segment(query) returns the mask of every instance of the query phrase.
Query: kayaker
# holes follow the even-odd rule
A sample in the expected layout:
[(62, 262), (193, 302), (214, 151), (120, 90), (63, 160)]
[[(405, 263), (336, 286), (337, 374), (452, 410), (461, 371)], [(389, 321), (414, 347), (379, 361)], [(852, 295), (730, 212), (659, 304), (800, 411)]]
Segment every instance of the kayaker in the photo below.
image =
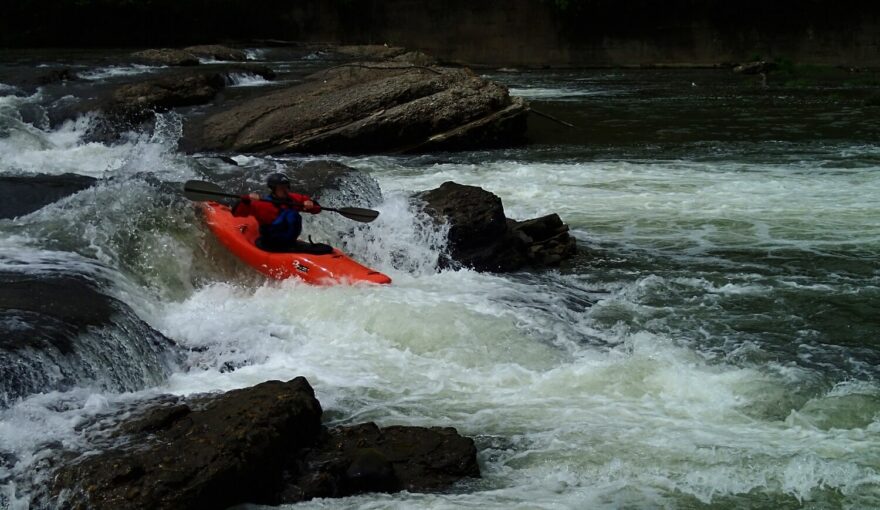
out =
[(302, 230), (302, 218), (299, 211), (303, 211), (315, 214), (321, 212), (321, 207), (308, 195), (290, 192), (290, 180), (284, 173), (273, 173), (267, 177), (267, 185), (271, 192), (262, 197), (257, 193), (244, 194), (232, 208), (233, 216), (254, 216), (259, 224), (260, 236), (257, 240), (257, 245), (267, 251), (292, 251)]

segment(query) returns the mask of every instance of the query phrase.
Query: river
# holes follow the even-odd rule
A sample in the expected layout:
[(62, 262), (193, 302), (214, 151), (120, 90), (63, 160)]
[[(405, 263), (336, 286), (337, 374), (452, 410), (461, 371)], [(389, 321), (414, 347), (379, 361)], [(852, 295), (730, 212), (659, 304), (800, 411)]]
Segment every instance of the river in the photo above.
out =
[[(308, 219), (305, 229), (393, 278), (392, 286), (314, 287), (293, 281), (267, 282), (225, 254), (178, 191), (181, 181), (242, 173), (256, 179), (298, 157), (235, 156), (237, 167), (205, 154), (179, 153), (180, 116), (164, 113), (158, 130), (111, 145), (82, 139), (91, 117), (54, 126), (39, 112), (66, 96), (58, 91), (27, 93), (0, 84), (0, 174), (73, 173), (102, 178), (98, 185), (16, 220), (0, 220), (0, 265), (26, 271), (69, 265), (107, 277), (107, 292), (127, 303), (145, 322), (191, 351), (182, 366), (161, 383), (132, 393), (109, 390), (97, 383), (25, 397), (0, 412), (0, 503), (14, 509), (32, 508), (36, 465), (64, 448), (87, 448), (76, 426), (117, 405), (160, 393), (188, 394), (237, 388), (303, 374), (315, 388), (328, 424), (360, 423), (452, 426), (475, 439), (483, 478), (462, 483), (449, 493), (372, 495), (302, 503), (298, 508), (880, 508), (880, 121), (880, 109), (865, 102), (866, 88), (844, 83), (768, 83), (722, 70), (629, 70), (489, 72), (539, 110), (576, 125), (571, 129), (537, 116), (530, 117), (532, 145), (515, 149), (406, 156), (329, 157), (369, 173), (382, 191), (346, 189), (353, 197), (362, 191), (382, 216), (366, 227), (327, 214)], [(526, 219), (557, 211), (578, 241), (579, 255), (557, 271), (500, 275), (435, 269), (444, 242), (408, 199), (411, 194), (449, 181), (484, 187), (502, 198), (508, 218)], [(150, 69), (113, 67), (92, 59), (82, 64), (95, 82)], [(289, 61), (271, 64), (288, 72), (301, 64)]]

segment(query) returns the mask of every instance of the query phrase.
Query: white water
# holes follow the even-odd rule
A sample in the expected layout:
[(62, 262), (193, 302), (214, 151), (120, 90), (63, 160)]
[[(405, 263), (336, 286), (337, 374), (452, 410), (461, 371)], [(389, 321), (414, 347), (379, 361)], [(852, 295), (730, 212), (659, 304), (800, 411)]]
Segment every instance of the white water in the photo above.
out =
[(97, 81), (120, 77), (133, 76), (153, 73), (159, 70), (167, 68), (167, 66), (151, 66), (139, 64), (132, 64), (130, 65), (114, 65), (77, 73), (81, 79)]
[(245, 87), (262, 86), (273, 83), (260, 76), (248, 73), (230, 73), (227, 78), (230, 87)]
[(546, 100), (550, 99), (559, 100), (564, 100), (569, 98), (576, 99), (591, 96), (608, 95), (612, 93), (611, 91), (599, 89), (589, 89), (559, 88), (539, 87), (517, 88), (513, 87), (509, 89), (510, 95), (520, 97), (531, 100)]
[[(631, 278), (588, 273), (504, 276), (434, 270), (443, 239), (409, 206), (408, 193), (434, 187), (447, 180), (484, 187), (502, 196), (508, 216), (522, 219), (555, 211), (571, 224), (583, 247), (610, 244), (671, 256), (712, 258), (711, 249), (760, 245), (769, 251), (793, 247), (822, 253), (851, 242), (868, 251), (880, 245), (880, 177), (876, 171), (819, 168), (809, 160), (791, 164), (679, 161), (562, 161), (538, 163), (504, 159), (423, 165), (392, 158), (347, 158), (344, 162), (370, 172), (382, 186), (381, 219), (349, 232), (350, 224), (329, 215), (307, 219), (306, 231), (334, 243), (393, 278), (393, 286), (313, 287), (296, 282), (264, 282), (217, 249), (193, 215), (186, 216), (140, 176), (147, 172), (173, 182), (196, 177), (188, 159), (173, 152), (180, 127), (173, 116), (165, 116), (158, 134), (113, 146), (80, 142), (87, 118), (49, 132), (15, 123), (8, 136), (0, 137), (0, 173), (72, 172), (116, 179), (16, 222), (36, 238), (67, 235), (74, 249), (143, 282), (140, 289), (124, 283), (117, 292), (153, 326), (185, 346), (205, 348), (191, 355), (191, 369), (174, 375), (164, 385), (133, 395), (101, 394), (87, 388), (30, 397), (0, 415), (0, 449), (20, 457), (13, 474), (20, 475), (52, 452), (39, 446), (54, 439), (71, 448), (84, 446), (74, 426), (119, 402), (164, 392), (187, 394), (244, 387), (266, 380), (307, 376), (331, 422), (456, 426), (461, 433), (476, 437), (483, 479), (466, 483), (451, 494), (397, 494), (314, 501), (296, 508), (622, 508), (691, 507), (702, 504), (774, 506), (773, 500), (833, 507), (838, 493), (849, 509), (880, 505), (880, 389), (870, 378), (821, 385), (822, 375), (786, 359), (740, 362), (736, 356), (720, 360), (702, 347), (707, 323), (679, 329), (680, 304), (651, 298), (675, 288), (702, 307), (728, 296), (770, 296), (778, 283), (748, 266), (731, 271), (723, 283), (710, 276), (646, 272)], [(28, 239), (9, 237), (0, 247), (0, 257), (38, 263), (42, 252), (17, 248)], [(28, 498), (14, 482), (1, 485), (11, 508), (28, 508)], [(783, 281), (830, 294), (838, 289), (793, 277)], [(762, 353), (763, 345), (743, 343), (737, 356), (748, 350)], [(809, 398), (788, 399), (802, 387), (812, 388)], [(261, 168), (260, 158), (237, 158), (241, 164)], [(126, 233), (151, 232), (145, 239)]]

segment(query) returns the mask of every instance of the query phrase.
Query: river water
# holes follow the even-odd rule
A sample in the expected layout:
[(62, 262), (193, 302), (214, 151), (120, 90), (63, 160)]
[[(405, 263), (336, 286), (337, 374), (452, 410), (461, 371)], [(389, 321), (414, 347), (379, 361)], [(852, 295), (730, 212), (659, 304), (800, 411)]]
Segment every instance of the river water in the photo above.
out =
[[(297, 508), (869, 508), (880, 507), (880, 130), (880, 109), (864, 99), (872, 91), (850, 84), (768, 83), (718, 70), (588, 70), (491, 73), (539, 110), (576, 125), (569, 129), (538, 116), (530, 117), (532, 145), (517, 149), (400, 157), (331, 157), (368, 173), (380, 186), (346, 189), (340, 200), (355, 198), (382, 211), (376, 223), (357, 226), (329, 214), (308, 219), (306, 229), (318, 240), (329, 241), (393, 278), (394, 285), (316, 288), (293, 281), (269, 283), (235, 261), (216, 244), (177, 189), (186, 178), (218, 178), (237, 172), (257, 177), (296, 158), (236, 157), (237, 167), (202, 154), (178, 153), (180, 117), (164, 114), (157, 130), (114, 145), (83, 141), (90, 117), (56, 126), (21, 112), (61, 100), (59, 93), (25, 93), (0, 85), (0, 173), (72, 172), (104, 178), (99, 185), (22, 218), (0, 221), (2, 264), (40, 267), (47, 258), (113, 274), (108, 290), (155, 328), (191, 351), (184, 365), (161, 384), (132, 394), (101, 390), (93, 384), (27, 397), (0, 411), (0, 450), (13, 460), (0, 465), (1, 503), (25, 509), (42, 480), (33, 467), (60, 447), (88, 449), (76, 425), (125, 402), (161, 393), (187, 394), (230, 389), (302, 375), (314, 385), (328, 424), (360, 423), (453, 426), (476, 441), (483, 478), (464, 482), (448, 493), (375, 495), (307, 502)], [(435, 187), (448, 180), (484, 187), (502, 197), (507, 215), (521, 220), (556, 211), (570, 226), (581, 253), (558, 271), (497, 275), (435, 269), (444, 242), (408, 200), (410, 193)], [(146, 69), (90, 65), (95, 82)], [(297, 70), (298, 62), (274, 62), (275, 67)]]

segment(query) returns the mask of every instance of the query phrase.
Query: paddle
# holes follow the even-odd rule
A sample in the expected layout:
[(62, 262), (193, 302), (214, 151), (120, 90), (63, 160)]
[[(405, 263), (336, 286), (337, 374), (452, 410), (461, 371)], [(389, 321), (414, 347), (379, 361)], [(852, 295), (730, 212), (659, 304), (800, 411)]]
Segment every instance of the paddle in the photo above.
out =
[[(239, 199), (241, 196), (223, 191), (218, 185), (210, 182), (194, 180), (189, 180), (184, 185), (184, 195), (189, 199), (195, 201), (213, 201), (220, 197), (233, 198)], [(378, 217), (379, 212), (374, 210), (354, 207), (331, 208), (322, 206), (321, 210), (335, 212), (347, 218), (357, 221), (367, 223), (371, 222)], [(291, 200), (275, 199), (270, 200), (262, 199), (261, 200), (302, 205)]]

